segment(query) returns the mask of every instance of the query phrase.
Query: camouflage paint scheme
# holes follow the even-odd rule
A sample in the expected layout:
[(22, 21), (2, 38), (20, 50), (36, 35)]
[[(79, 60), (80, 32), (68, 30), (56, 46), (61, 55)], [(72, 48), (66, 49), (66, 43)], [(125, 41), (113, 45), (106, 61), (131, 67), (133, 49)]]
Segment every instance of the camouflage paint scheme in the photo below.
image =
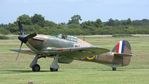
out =
[[(71, 36), (72, 38), (67, 39), (67, 38), (65, 39), (53, 36), (42, 35), (38, 35), (34, 37), (27, 40), (26, 44), (29, 48), (28, 51), (26, 52), (26, 50), (25, 49), (21, 49), (22, 54), (24, 51), (24, 53), (28, 53), (31, 48), (30, 53), (31, 51), (36, 54), (40, 54), (42, 56), (52, 57), (56, 55), (57, 54), (59, 54), (59, 59), (67, 57), (65, 58), (69, 58), (74, 59), (78, 60), (84, 57), (91, 56), (91, 55), (95, 55), (103, 53), (110, 51), (107, 49), (96, 47), (92, 45), (87, 42), (72, 36)], [(75, 38), (75, 41), (70, 39)], [(64, 60), (63, 63), (66, 63), (64, 62), (68, 60), (65, 60)], [(16, 51), (19, 51), (19, 49), (17, 50), (16, 48)], [(67, 59), (69, 60), (71, 59)], [(62, 60), (61, 61), (62, 63)]]
[[(54, 59), (50, 67), (50, 70), (53, 71), (58, 71), (59, 66), (58, 63), (70, 63), (74, 60), (78, 60), (85, 61), (101, 63), (110, 65), (112, 66), (112, 70), (116, 71), (116, 66), (119, 65), (125, 66), (129, 64), (132, 55), (131, 51), (131, 47), (128, 41), (124, 40), (118, 42), (112, 50), (111, 52), (110, 50), (103, 48), (97, 47), (83, 40), (73, 36), (67, 35), (68, 36), (64, 36), (61, 34), (57, 36), (53, 36), (38, 34), (35, 33), (27, 35), (24, 35), (24, 33), (22, 25), (18, 22), (19, 28), (19, 30), (21, 34), (18, 38), (21, 42), (20, 48), (18, 49), (12, 49), (12, 51), (13, 51), (30, 54), (37, 54), (30, 65), (33, 71), (40, 71), (40, 67), (37, 63), (38, 59), (44, 57), (50, 57), (54, 58)], [(24, 43), (29, 47), (26, 49), (21, 49), (23, 43)], [(19, 54), (18, 55), (19, 57)]]
[(124, 40), (122, 41), (125, 41), (126, 45), (124, 49), (124, 52), (122, 53), (118, 53), (116, 50), (116, 46), (113, 48), (111, 52), (104, 53), (99, 55), (91, 56), (87, 57), (81, 60), (96, 62), (98, 63), (109, 64), (111, 65), (112, 64), (116, 65), (127, 66), (130, 62), (132, 54), (131, 51), (131, 47), (128, 41)]

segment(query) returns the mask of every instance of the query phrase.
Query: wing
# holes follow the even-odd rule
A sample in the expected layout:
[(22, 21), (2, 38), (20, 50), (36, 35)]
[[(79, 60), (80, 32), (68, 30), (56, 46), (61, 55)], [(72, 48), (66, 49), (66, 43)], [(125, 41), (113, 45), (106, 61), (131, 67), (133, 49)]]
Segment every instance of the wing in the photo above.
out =
[[(99, 55), (101, 54), (110, 51), (108, 49), (97, 47), (73, 47), (69, 48), (47, 48), (41, 51), (40, 52), (40, 53), (48, 56), (52, 55), (59, 54), (61, 58), (72, 58), (70, 59), (74, 58), (72, 59), (78, 59), (90, 56)], [(22, 48), (21, 51), (20, 50), (19, 48), (15, 49), (11, 49), (11, 51), (19, 52), (19, 51), (21, 52), (19, 53), (30, 54), (35, 54), (33, 51), (28, 48)]]
[(11, 51), (20, 52), (20, 53), (29, 54), (34, 54), (34, 52), (28, 48), (22, 48), (21, 50), (18, 48), (14, 49), (11, 49)]
[(91, 56), (96, 55), (100, 55), (101, 54), (110, 51), (108, 49), (97, 47), (74, 47), (70, 48), (48, 48), (42, 52), (47, 53), (56, 53), (54, 54), (58, 53), (60, 56), (67, 57), (73, 57), (75, 59), (76, 58), (77, 59), (78, 58)]

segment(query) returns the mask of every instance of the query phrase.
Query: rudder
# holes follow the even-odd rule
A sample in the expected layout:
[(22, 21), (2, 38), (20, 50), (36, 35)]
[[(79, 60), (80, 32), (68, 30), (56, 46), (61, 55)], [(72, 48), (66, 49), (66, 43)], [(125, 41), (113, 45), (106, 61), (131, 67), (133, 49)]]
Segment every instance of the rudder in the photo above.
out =
[(112, 52), (114, 55), (113, 63), (116, 64), (122, 64), (120, 65), (125, 66), (129, 64), (131, 59), (132, 54), (131, 49), (130, 43), (126, 40), (122, 40), (118, 42), (112, 50)]

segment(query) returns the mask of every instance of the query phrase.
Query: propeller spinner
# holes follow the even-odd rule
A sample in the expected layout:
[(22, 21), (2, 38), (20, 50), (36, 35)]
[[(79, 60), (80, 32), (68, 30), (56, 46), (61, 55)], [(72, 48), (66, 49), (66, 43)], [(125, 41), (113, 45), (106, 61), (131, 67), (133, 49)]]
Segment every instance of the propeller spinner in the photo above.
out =
[(30, 37), (31, 38), (32, 38), (36, 36), (38, 34), (34, 33), (28, 35), (24, 35), (24, 29), (20, 21), (18, 21), (18, 25), (20, 34), (18, 37), (18, 38), (21, 42), (18, 54), (16, 58), (16, 61), (18, 59), (19, 55), (19, 54), (21, 51), (21, 50), (23, 43), (26, 43)]

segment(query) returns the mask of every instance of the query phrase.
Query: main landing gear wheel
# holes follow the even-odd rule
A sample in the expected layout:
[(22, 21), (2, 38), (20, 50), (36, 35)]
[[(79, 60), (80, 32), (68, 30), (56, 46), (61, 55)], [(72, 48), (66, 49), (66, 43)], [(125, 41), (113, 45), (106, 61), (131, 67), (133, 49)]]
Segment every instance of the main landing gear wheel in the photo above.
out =
[(53, 72), (57, 72), (58, 70), (59, 69), (50, 68), (50, 71)]
[(40, 65), (36, 64), (32, 66), (32, 71), (36, 72), (40, 71)]
[(57, 72), (59, 68), (58, 61), (58, 56), (59, 55), (55, 56), (53, 61), (51, 65), (50, 66), (50, 71), (53, 72)]

